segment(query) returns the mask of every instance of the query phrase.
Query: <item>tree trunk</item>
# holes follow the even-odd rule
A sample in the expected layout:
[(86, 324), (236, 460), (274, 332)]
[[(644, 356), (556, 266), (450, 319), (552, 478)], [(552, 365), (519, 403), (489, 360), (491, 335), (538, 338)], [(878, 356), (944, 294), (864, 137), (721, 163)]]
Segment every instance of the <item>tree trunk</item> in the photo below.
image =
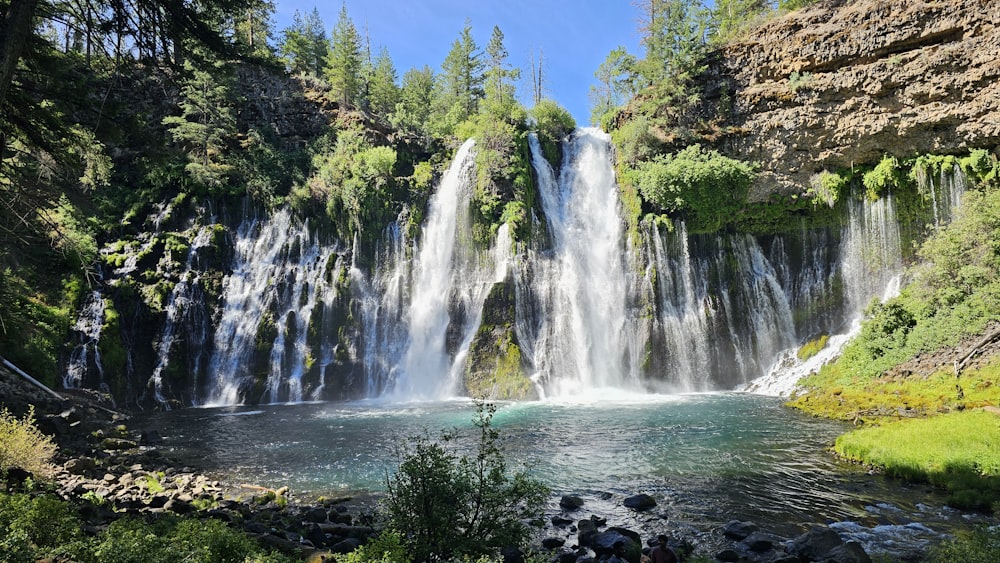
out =
[(39, 0), (12, 0), (0, 28), (0, 106), (4, 105), (16, 67), (28, 38), (33, 29), (33, 20)]

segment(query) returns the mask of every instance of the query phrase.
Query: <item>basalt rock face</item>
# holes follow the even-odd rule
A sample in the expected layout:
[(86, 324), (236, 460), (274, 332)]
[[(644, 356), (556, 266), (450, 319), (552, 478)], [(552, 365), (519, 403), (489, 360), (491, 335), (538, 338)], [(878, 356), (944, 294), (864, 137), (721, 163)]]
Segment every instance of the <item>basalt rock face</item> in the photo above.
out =
[(950, 154), (966, 153), (973, 148), (994, 148), (1000, 145), (1000, 0), (879, 0), (833, 1), (820, 3), (764, 23), (737, 42), (724, 46), (714, 69), (727, 85), (712, 96), (733, 127), (722, 143), (726, 151), (762, 164), (762, 173), (753, 195), (759, 198), (777, 190), (800, 191), (817, 172), (875, 163), (886, 154), (904, 158), (923, 153)]

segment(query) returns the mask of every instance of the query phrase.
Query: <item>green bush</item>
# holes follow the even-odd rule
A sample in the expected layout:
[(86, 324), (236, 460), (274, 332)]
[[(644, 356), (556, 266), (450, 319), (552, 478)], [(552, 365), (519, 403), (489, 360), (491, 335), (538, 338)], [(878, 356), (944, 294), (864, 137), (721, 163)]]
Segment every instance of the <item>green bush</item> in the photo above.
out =
[(814, 356), (827, 346), (829, 335), (824, 334), (817, 338), (806, 343), (800, 347), (797, 353), (797, 358), (802, 361), (804, 361)]
[(32, 562), (47, 555), (55, 554), (60, 546), (80, 539), (82, 534), (80, 521), (65, 502), (46, 497), (34, 498), (25, 494), (8, 495), (0, 493), (0, 561)]
[(894, 188), (900, 188), (904, 186), (906, 180), (899, 162), (895, 157), (887, 155), (872, 170), (867, 172), (863, 175), (862, 182), (866, 189), (866, 194), (869, 199), (874, 201), (887, 194)]
[(56, 447), (48, 436), (41, 433), (35, 425), (33, 406), (29, 406), (27, 414), (21, 419), (17, 419), (5, 407), (0, 412), (0, 477), (4, 476), (10, 468), (20, 468), (39, 477), (48, 477), (52, 475), (54, 469), (51, 463)]
[(748, 163), (726, 157), (713, 150), (706, 150), (695, 144), (687, 147), (678, 153), (658, 156), (640, 165), (636, 179), (639, 190), (645, 200), (661, 210), (670, 213), (683, 212), (689, 220), (691, 231), (715, 231), (733, 219), (745, 203), (749, 187), (755, 176), (754, 167)]
[(346, 555), (344, 559), (337, 559), (345, 563), (406, 563), (412, 560), (409, 556), (399, 533), (392, 531), (385, 531), (377, 537), (350, 553)]
[(546, 488), (523, 471), (510, 474), (501, 446), (500, 435), (491, 422), (496, 408), (492, 405), (477, 402), (477, 411), (473, 421), (478, 434), (475, 451), (470, 455), (455, 452), (459, 436), (453, 432), (445, 433), (439, 442), (424, 436), (411, 438), (409, 446), (403, 451), (398, 471), (387, 479), (387, 489), (384, 507), (390, 528), (401, 534), (413, 559), (419, 561), (465, 555), (477, 556), (495, 554), (501, 547), (521, 544), (528, 536), (528, 529), (521, 519), (537, 516), (547, 495)]

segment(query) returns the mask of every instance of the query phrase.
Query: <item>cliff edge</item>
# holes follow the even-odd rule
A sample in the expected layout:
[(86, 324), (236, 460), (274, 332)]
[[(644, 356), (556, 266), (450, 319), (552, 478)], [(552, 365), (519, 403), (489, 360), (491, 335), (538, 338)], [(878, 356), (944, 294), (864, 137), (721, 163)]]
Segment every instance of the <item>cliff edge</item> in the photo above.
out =
[(732, 127), (721, 143), (727, 151), (763, 164), (754, 194), (758, 197), (777, 191), (799, 192), (815, 173), (875, 163), (885, 154), (908, 158), (922, 153), (949, 154), (965, 153), (974, 148), (994, 148), (1000, 145), (1000, 0), (861, 0), (850, 2), (836, 0), (817, 4), (763, 23), (739, 40), (722, 47), (719, 71), (726, 85), (715, 100)]

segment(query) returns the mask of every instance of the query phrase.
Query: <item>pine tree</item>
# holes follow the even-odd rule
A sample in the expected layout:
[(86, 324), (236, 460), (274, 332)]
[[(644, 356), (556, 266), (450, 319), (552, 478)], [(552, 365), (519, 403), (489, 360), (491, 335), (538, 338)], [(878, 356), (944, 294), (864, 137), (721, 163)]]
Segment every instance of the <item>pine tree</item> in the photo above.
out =
[(467, 21), (459, 38), (455, 40), (442, 66), (441, 86), (442, 90), (441, 98), (445, 113), (453, 114), (456, 123), (468, 118), (477, 112), (479, 100), (483, 97), (483, 66), (482, 55), (471, 34), (471, 24)]
[(714, 0), (715, 7), (712, 13), (712, 36), (717, 40), (724, 41), (760, 14), (769, 9), (768, 3), (764, 0)]
[(272, 17), (276, 7), (272, 0), (250, 0), (245, 7), (235, 15), (234, 29), (237, 42), (243, 46), (251, 55), (262, 57), (273, 56), (272, 45), (273, 26)]
[(295, 12), (292, 25), (283, 31), (283, 39), (279, 45), (279, 51), (285, 62), (286, 66), (291, 72), (304, 74), (319, 75), (322, 69), (329, 51), (329, 45), (322, 20), (317, 9), (314, 8), (312, 12), (304, 16), (299, 11)]
[(394, 125), (399, 128), (417, 132), (425, 132), (434, 99), (435, 76), (433, 71), (430, 67), (425, 65), (422, 69), (412, 68), (404, 74), (397, 104), (392, 119)]
[(236, 133), (236, 125), (232, 110), (231, 79), (227, 73), (225, 63), (214, 62), (208, 70), (196, 69), (189, 61), (184, 68), (191, 75), (185, 82), (181, 90), (183, 100), (180, 104), (182, 115), (163, 118), (163, 124), (168, 126), (174, 141), (182, 147), (189, 159), (184, 171), (198, 184), (210, 187), (224, 186), (233, 167), (225, 162), (226, 146)]
[(666, 80), (676, 83), (686, 81), (696, 70), (697, 63), (703, 52), (705, 45), (705, 14), (700, 2), (690, 2), (686, 0), (646, 0), (642, 6), (645, 14), (642, 42), (646, 49), (646, 56), (638, 68), (649, 83), (656, 83)]
[(591, 87), (590, 96), (592, 105), (591, 114), (591, 123), (600, 126), (602, 117), (608, 112), (618, 107), (636, 94), (635, 73), (636, 60), (634, 56), (628, 53), (624, 47), (620, 46), (613, 50), (595, 72), (595, 76), (598, 80), (598, 85)]
[(400, 99), (400, 90), (396, 83), (397, 75), (395, 67), (387, 48), (382, 47), (372, 66), (369, 89), (369, 104), (372, 111), (381, 116), (386, 117), (395, 110), (396, 105)]
[(332, 33), (330, 50), (326, 60), (325, 75), (331, 87), (331, 95), (344, 106), (357, 106), (359, 102), (362, 83), (362, 63), (361, 40), (357, 30), (350, 18), (344, 4)]
[(495, 26), (490, 41), (487, 46), (488, 66), (486, 74), (485, 98), (488, 112), (501, 119), (509, 119), (512, 107), (517, 103), (514, 93), (514, 83), (520, 76), (519, 69), (510, 67), (507, 62), (508, 52), (504, 45), (504, 36), (499, 27)]

